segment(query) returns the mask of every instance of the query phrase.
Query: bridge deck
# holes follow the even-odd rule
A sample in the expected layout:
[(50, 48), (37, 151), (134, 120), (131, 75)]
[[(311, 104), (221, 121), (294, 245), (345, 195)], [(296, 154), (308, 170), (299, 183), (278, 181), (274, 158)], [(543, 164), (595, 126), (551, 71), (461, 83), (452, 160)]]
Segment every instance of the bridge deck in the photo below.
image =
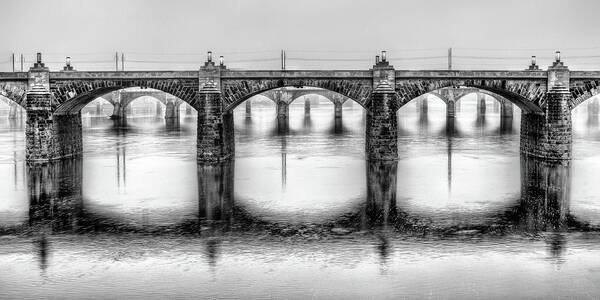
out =
[[(502, 78), (509, 79), (547, 79), (547, 71), (505, 70), (395, 70), (396, 79), (426, 78), (449, 79), (459, 78), (484, 79)], [(225, 69), (221, 71), (221, 79), (255, 79), (278, 78), (346, 78), (364, 79), (373, 77), (372, 70), (229, 70)], [(83, 80), (104, 79), (108, 80), (123, 79), (129, 80), (134, 79), (183, 79), (198, 78), (201, 70), (189, 71), (66, 71), (50, 72), (50, 80)], [(28, 72), (0, 72), (0, 81), (16, 81), (27, 80)], [(570, 77), (574, 79), (600, 79), (600, 71), (570, 71)]]

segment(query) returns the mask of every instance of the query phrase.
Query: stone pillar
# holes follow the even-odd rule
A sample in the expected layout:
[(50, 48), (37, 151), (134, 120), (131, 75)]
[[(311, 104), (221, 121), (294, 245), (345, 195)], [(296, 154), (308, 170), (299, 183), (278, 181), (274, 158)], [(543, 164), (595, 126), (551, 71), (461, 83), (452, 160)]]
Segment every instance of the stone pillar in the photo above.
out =
[(113, 108), (113, 112), (111, 116), (111, 119), (124, 119), (126, 118), (125, 109), (124, 109), (120, 91), (114, 91), (111, 96), (112, 100)]
[(251, 116), (252, 110), (252, 104), (251, 99), (249, 99), (245, 101), (245, 112), (247, 116)]
[(420, 110), (421, 114), (426, 115), (428, 114), (428, 98), (426, 94), (420, 101), (421, 106)]
[(178, 119), (179, 117), (179, 112), (178, 107), (175, 103), (175, 102), (171, 100), (167, 100), (165, 114), (165, 118), (168, 119)]
[(500, 118), (500, 133), (503, 134), (509, 134), (513, 132), (513, 120), (512, 116), (506, 116), (508, 117), (504, 117)]
[[(513, 104), (509, 101), (505, 100), (501, 102), (500, 110), (501, 118), (512, 118), (513, 116)], [(496, 103), (497, 101), (493, 102)]]
[(51, 94), (48, 92), (40, 92), (30, 91), (27, 95), (27, 106), (28, 112), (27, 116), (26, 141), (26, 157), (27, 161), (32, 163), (45, 162), (52, 160), (80, 155), (82, 149), (82, 131), (81, 116), (80, 112), (72, 114), (54, 115), (51, 107)]
[(339, 134), (343, 133), (343, 123), (341, 118), (334, 118), (334, 134)]
[(233, 125), (233, 115), (231, 112), (223, 113), (221, 99), (221, 93), (215, 82), (209, 81), (203, 86), (198, 95), (198, 125), (197, 155), (199, 162), (207, 162), (212, 163), (224, 161), (232, 158), (234, 154)]
[(54, 115), (53, 106), (52, 102), (53, 98), (50, 92), (49, 71), (41, 61), (41, 54), (38, 54), (37, 63), (29, 70), (28, 77), (28, 89), (26, 99), (27, 116), (26, 127), (26, 159), (28, 163), (44, 163), (56, 159), (73, 156), (80, 154), (82, 149), (81, 117), (80, 112), (74, 114)]
[(446, 117), (449, 118), (454, 118), (456, 114), (455, 113), (455, 102), (452, 100), (448, 100), (446, 104), (447, 105), (446, 108), (447, 112)]
[(126, 118), (126, 114), (120, 102), (115, 102), (113, 108), (113, 113), (111, 117), (111, 119), (124, 119)]
[(98, 116), (102, 115), (102, 105), (100, 101), (96, 102), (96, 109), (95, 114)]
[(480, 116), (484, 116), (486, 112), (486, 108), (485, 95), (480, 93), (477, 93), (477, 115)]
[(304, 108), (305, 116), (309, 116), (310, 115), (311, 105), (310, 99), (309, 97), (305, 97), (304, 100)]
[(45, 162), (49, 161), (55, 157), (54, 144), (54, 138), (51, 100), (52, 96), (49, 91), (39, 90), (32, 90), (28, 92), (26, 100), (27, 115), (26, 128), (26, 158), (28, 162)]
[(339, 102), (335, 101), (337, 102), (334, 102), (334, 114), (335, 118), (340, 119), (342, 118), (342, 113), (343, 103)]
[(569, 102), (571, 95), (568, 89), (560, 83), (556, 83), (548, 92), (546, 98), (545, 114), (524, 113), (521, 117), (521, 126), (520, 149), (521, 153), (529, 156), (552, 160), (566, 160), (571, 159), (572, 137), (572, 130), (571, 115), (569, 106)]
[(287, 121), (289, 114), (289, 104), (283, 101), (279, 101), (276, 105), (277, 111), (277, 116), (278, 120), (285, 120)]
[(368, 108), (366, 124), (366, 157), (370, 160), (397, 160), (398, 156), (397, 139), (397, 120), (396, 115), (397, 109), (395, 101), (395, 95), (394, 90), (387, 81), (381, 81), (372, 93)]

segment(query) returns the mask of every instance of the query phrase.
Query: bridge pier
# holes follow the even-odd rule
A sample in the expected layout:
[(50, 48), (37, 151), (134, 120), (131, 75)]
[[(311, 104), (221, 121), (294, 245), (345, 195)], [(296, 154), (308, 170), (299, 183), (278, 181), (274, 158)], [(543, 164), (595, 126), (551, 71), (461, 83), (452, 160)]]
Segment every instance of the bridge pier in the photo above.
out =
[(563, 84), (558, 83), (549, 90), (546, 97), (546, 103), (547, 107), (544, 114), (528, 113), (524, 113), (521, 117), (521, 126), (520, 149), (521, 153), (529, 156), (552, 160), (566, 160), (571, 159), (572, 139), (572, 131), (571, 114), (569, 104), (571, 97), (569, 90)]
[(102, 105), (99, 101), (98, 103), (97, 101), (96, 106), (95, 114), (98, 116), (102, 115)]
[(52, 106), (52, 95), (48, 92), (38, 92), (34, 91), (27, 94), (27, 108), (28, 112), (27, 116), (26, 137), (26, 160), (31, 163), (42, 163), (62, 158), (76, 156), (80, 154), (82, 150), (82, 131), (81, 116), (80, 112), (75, 114), (53, 115)]
[(167, 100), (165, 112), (165, 118), (168, 119), (179, 119), (179, 106), (172, 100)]
[(113, 109), (113, 115), (112, 113), (111, 119), (126, 119), (126, 111), (123, 107), (120, 102), (115, 102)]
[(43, 163), (62, 158), (76, 156), (82, 153), (82, 127), (80, 111), (58, 115), (54, 113), (54, 98), (50, 91), (49, 70), (41, 61), (41, 56), (38, 54), (38, 60), (29, 71), (28, 76), (30, 83), (27, 90), (25, 106), (27, 110), (26, 131), (26, 159), (28, 163)]
[(397, 160), (398, 156), (397, 133), (398, 135), (397, 125), (397, 108), (394, 100), (395, 96), (394, 90), (386, 81), (382, 81), (375, 89), (372, 94), (368, 109), (366, 123), (366, 155), (369, 160)]
[[(513, 104), (510, 102), (505, 100), (500, 103), (500, 112), (501, 118), (511, 118), (512, 120), (513, 114)], [(493, 102), (496, 103), (497, 103), (497, 101)]]
[(311, 109), (311, 105), (310, 98), (308, 97), (304, 97), (304, 110), (305, 116), (309, 116), (310, 114)]
[(501, 134), (505, 134), (512, 133), (513, 131), (513, 120), (512, 116), (508, 116), (510, 117), (506, 117), (500, 118), (500, 132)]
[(343, 103), (341, 102), (334, 102), (334, 116), (336, 119), (340, 119), (342, 118), (342, 114), (343, 110), (342, 111), (343, 105)]
[(233, 114), (231, 111), (223, 113), (221, 94), (215, 82), (209, 80), (199, 92), (198, 97), (198, 120), (197, 124), (198, 128), (197, 147), (197, 157), (199, 162), (204, 162), (213, 163), (225, 161), (232, 158), (234, 154), (234, 137)]
[(334, 118), (334, 134), (339, 134), (343, 133), (343, 123), (341, 118)]
[(455, 118), (456, 114), (456, 104), (454, 100), (448, 100), (446, 104), (446, 117), (449, 118)]
[(245, 112), (247, 116), (251, 116), (252, 106), (251, 99), (247, 99), (249, 100), (246, 100), (245, 107)]
[(426, 95), (424, 96), (418, 100), (419, 110), (421, 118), (422, 117), (427, 115), (428, 113), (428, 104), (427, 97)]
[(477, 116), (484, 116), (486, 112), (486, 108), (485, 95), (481, 93), (477, 93)]
[(276, 105), (277, 113), (277, 118), (279, 121), (283, 121), (287, 122), (289, 115), (289, 104), (283, 101), (279, 101)]

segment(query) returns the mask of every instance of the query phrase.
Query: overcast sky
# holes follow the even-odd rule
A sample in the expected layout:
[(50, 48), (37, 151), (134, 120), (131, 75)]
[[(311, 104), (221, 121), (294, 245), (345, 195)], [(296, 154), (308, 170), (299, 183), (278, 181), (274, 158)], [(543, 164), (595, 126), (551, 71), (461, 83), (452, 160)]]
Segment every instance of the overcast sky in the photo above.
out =
[[(0, 46), (1, 57), (8, 57), (9, 53), (34, 53), (38, 51), (62, 56), (71, 54), (75, 60), (87, 53), (112, 53), (116, 51), (129, 53), (128, 58), (135, 57), (136, 53), (202, 53), (210, 49), (235, 61), (235, 52), (268, 51), (253, 57), (276, 58), (278, 49), (286, 49), (291, 55), (332, 57), (337, 55), (312, 53), (308, 50), (337, 50), (348, 53), (353, 52), (351, 57), (371, 57), (381, 49), (389, 49), (391, 61), (396, 56), (445, 55), (445, 48), (456, 47), (455, 53), (486, 53), (484, 49), (537, 49), (513, 53), (527, 57), (531, 55), (552, 56), (553, 49), (561, 49), (565, 55), (600, 53), (600, 48), (584, 50), (576, 49), (600, 47), (599, 23), (600, 1), (588, 0), (504, 0), (500, 1), (462, 0), (397, 1), (367, 0), (362, 1), (320, 0), (285, 1), (279, 0), (211, 0), (207, 1), (173, 0), (165, 1), (151, 0), (3, 0), (0, 15), (0, 29), (4, 38)], [(400, 49), (439, 49), (419, 52), (402, 53)]]

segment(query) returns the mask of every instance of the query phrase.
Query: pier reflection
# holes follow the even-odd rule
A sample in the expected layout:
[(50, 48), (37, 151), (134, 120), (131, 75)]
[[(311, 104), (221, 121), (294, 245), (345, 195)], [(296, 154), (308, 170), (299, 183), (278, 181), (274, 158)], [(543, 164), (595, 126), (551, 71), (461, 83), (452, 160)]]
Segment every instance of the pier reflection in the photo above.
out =
[(29, 198), (29, 226), (37, 232), (46, 233), (50, 233), (58, 231), (78, 231), (78, 225), (83, 216), (82, 185), (82, 159), (60, 160), (49, 164), (28, 166), (27, 171)]
[(198, 164), (198, 218), (169, 226), (149, 223), (143, 224), (144, 229), (125, 223), (120, 223), (119, 219), (87, 211), (82, 194), (82, 159), (65, 160), (45, 165), (27, 167), (27, 174), (30, 199), (28, 227), (27, 231), (34, 232), (36, 237), (33, 241), (39, 257), (40, 270), (47, 268), (52, 247), (50, 236), (59, 233), (121, 233), (142, 231), (157, 234), (192, 234), (203, 239), (204, 252), (210, 267), (216, 268), (223, 245), (223, 238), (232, 235), (251, 235), (292, 236), (302, 239), (309, 236), (352, 235), (362, 232), (368, 233), (373, 237), (383, 273), (392, 250), (393, 245), (398, 236), (426, 235), (445, 239), (477, 233), (477, 239), (481, 238), (480, 234), (495, 236), (509, 234), (542, 235), (547, 244), (548, 258), (557, 263), (564, 263), (567, 244), (566, 232), (578, 229), (579, 224), (569, 213), (570, 167), (568, 163), (556, 163), (521, 157), (521, 198), (509, 210), (496, 212), (496, 217), (484, 226), (478, 225), (470, 227), (460, 220), (443, 228), (423, 227), (421, 220), (397, 207), (399, 199), (397, 183), (398, 163), (394, 161), (376, 161), (366, 162), (366, 196), (363, 203), (334, 219), (318, 224), (288, 224), (261, 219), (237, 204), (234, 198), (234, 171), (235, 161), (210, 165)]
[[(366, 161), (366, 195), (364, 201), (356, 207), (350, 207), (336, 218), (313, 224), (288, 224), (260, 219), (242, 206), (237, 206), (234, 195), (234, 180), (235, 161), (209, 165), (197, 164), (198, 215), (196, 221), (187, 219), (177, 224), (167, 225), (163, 224), (154, 226), (151, 222), (142, 224), (147, 232), (167, 232), (198, 233), (210, 229), (213, 236), (230, 230), (266, 229), (270, 232), (294, 232), (300, 227), (308, 226), (321, 232), (338, 233), (379, 230), (391, 230), (401, 233), (411, 233), (415, 230), (446, 234), (455, 230), (477, 230), (481, 232), (517, 232), (526, 233), (549, 232), (562, 232), (586, 226), (569, 214), (570, 176), (570, 163), (557, 163), (521, 157), (521, 194), (519, 200), (506, 211), (490, 212), (497, 216), (482, 228), (479, 223), (472, 228), (460, 218), (445, 227), (423, 227), (419, 219), (398, 207), (397, 203), (404, 195), (398, 195), (397, 176), (402, 173), (396, 161)], [(47, 164), (27, 167), (27, 183), (30, 199), (28, 225), (32, 231), (50, 234), (56, 232), (114, 231), (118, 232), (137, 231), (136, 226), (120, 221), (112, 215), (103, 215), (99, 212), (86, 210), (82, 192), (82, 159), (70, 159)], [(285, 157), (282, 157), (282, 183), (285, 190)], [(449, 165), (447, 184), (451, 184), (451, 165)], [(125, 167), (119, 164), (117, 168), (123, 173)], [(450, 160), (452, 152), (449, 147), (448, 154)]]

